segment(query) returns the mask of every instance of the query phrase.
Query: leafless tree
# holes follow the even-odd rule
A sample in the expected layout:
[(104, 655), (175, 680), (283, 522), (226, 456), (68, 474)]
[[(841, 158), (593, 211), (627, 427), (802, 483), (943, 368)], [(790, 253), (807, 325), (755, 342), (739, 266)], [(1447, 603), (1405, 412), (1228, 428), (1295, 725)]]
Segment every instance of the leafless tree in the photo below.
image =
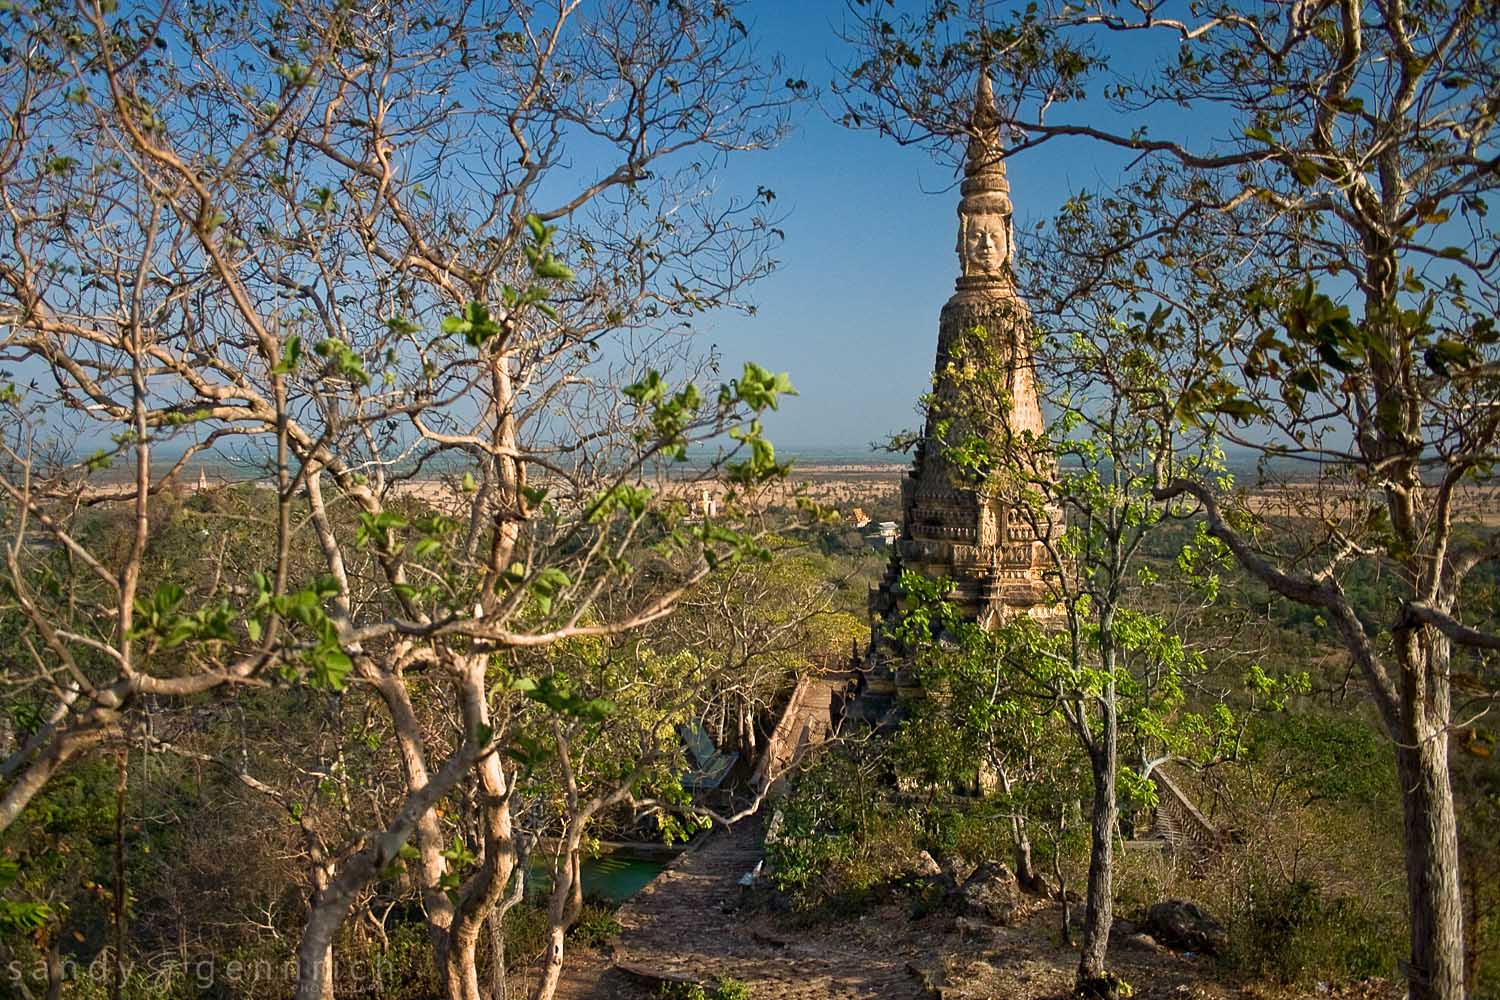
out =
[[(852, 124), (883, 128), (904, 142), (943, 141), (964, 131), (955, 109), (975, 65), (991, 66), (1011, 130), (1010, 153), (1077, 139), (1118, 153), (1122, 181), (1109, 193), (1078, 192), (1060, 215), (1047, 279), (1026, 290), (1039, 313), (1084, 295), (1109, 298), (1121, 311), (1162, 308), (1204, 331), (1176, 417), (1210, 423), (1225, 439), (1306, 470), (1316, 496), (1312, 538), (1292, 545), (1284, 532), (1257, 530), (1255, 511), (1232, 511), (1222, 484), (1193, 478), (1162, 484), (1162, 497), (1191, 495), (1204, 505), (1208, 525), (1250, 574), (1281, 596), (1319, 609), (1357, 667), (1395, 751), (1402, 790), (1412, 942), (1406, 973), (1412, 997), (1456, 1000), (1464, 994), (1458, 849), (1448, 761), (1450, 731), (1492, 704), (1494, 686), (1468, 709), (1454, 703), (1453, 657), (1478, 661), (1500, 646), (1492, 621), (1464, 595), (1476, 571), (1500, 558), (1500, 536), (1477, 521), (1464, 493), (1474, 484), (1492, 484), (1500, 444), (1495, 317), (1500, 246), (1489, 218), (1500, 179), (1496, 142), (1500, 24), (1484, 4), (1299, 1), (1266, 5), (1044, 4), (1019, 11), (981, 3), (962, 16), (952, 4), (933, 4), (905, 20), (856, 5), (851, 32), (863, 49), (847, 76), (844, 108)], [(1345, 587), (1352, 566), (1374, 562), (1391, 585), (1389, 607)], [(1129, 71), (1109, 65), (1127, 45), (1135, 54)]]
[[(750, 418), (790, 384), (757, 368), (724, 382), (684, 339), (696, 314), (739, 304), (743, 287), (772, 266), (767, 196), (738, 201), (715, 190), (723, 157), (774, 143), (790, 97), (756, 59), (728, 4), (612, 2), (588, 9), (567, 0), (550, 8), (503, 4), (254, 5), (25, 5), (6, 17), (0, 155), (0, 349), (15, 382), (3, 450), (8, 602), (23, 623), (20, 654), (5, 661), (6, 695), (40, 704), (44, 723), (6, 761), (0, 832), (69, 760), (135, 724), (145, 704), (269, 682), (356, 689), (381, 705), (404, 785), (377, 825), (334, 847), (313, 894), (299, 950), (299, 998), (327, 997), (334, 935), (367, 886), (409, 841), (446, 995), (477, 1000), (480, 929), (510, 885), (517, 856), (505, 722), (526, 686), (496, 679), (506, 652), (624, 633), (665, 617), (715, 566), (745, 550), (750, 536), (682, 517), (682, 504), (652, 478), (692, 442), (740, 427), (739, 454), (721, 454), (716, 473), (753, 485), (779, 469)], [(214, 574), (189, 586), (151, 574), (153, 515), (208, 457), (233, 454), (276, 499), (258, 544), (223, 551)], [(457, 878), (437, 804), (470, 784), (480, 805), (476, 863)], [(649, 586), (619, 587), (646, 544), (662, 546)], [(91, 536), (100, 524), (125, 526), (124, 540)], [(428, 710), (437, 691), (451, 713)]]

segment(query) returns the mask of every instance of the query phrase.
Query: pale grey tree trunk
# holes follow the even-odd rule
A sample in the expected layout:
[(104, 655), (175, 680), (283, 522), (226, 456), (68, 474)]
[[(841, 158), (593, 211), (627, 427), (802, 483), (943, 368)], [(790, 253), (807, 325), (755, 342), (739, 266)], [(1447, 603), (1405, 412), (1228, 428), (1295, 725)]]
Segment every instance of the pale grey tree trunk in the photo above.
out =
[(1449, 783), (1447, 733), (1437, 733), (1415, 748), (1397, 747), (1398, 771), (1403, 787), (1404, 834), (1406, 843), (1408, 895), (1411, 919), (1412, 949), (1408, 973), (1410, 1000), (1461, 1000), (1464, 996), (1462, 907), (1454, 803)]
[(1088, 747), (1092, 774), (1091, 843), (1084, 928), (1078, 974), (1079, 985), (1103, 979), (1113, 914), (1112, 907), (1113, 841), (1117, 821), (1116, 778), (1118, 755), (1118, 717), (1113, 673), (1116, 666), (1116, 653), (1108, 637), (1113, 618), (1107, 615), (1101, 618), (1100, 629), (1104, 639), (1101, 651), (1102, 665), (1110, 677), (1100, 695), (1100, 730)]
[(1094, 797), (1091, 813), (1091, 849), (1081, 955), (1078, 971), (1079, 980), (1097, 980), (1104, 976), (1112, 913), (1113, 840), (1117, 816), (1114, 753), (1114, 726), (1112, 720), (1107, 726), (1108, 736), (1091, 755)]
[(551, 1000), (557, 990), (564, 961), (564, 950), (567, 930), (578, 917), (582, 904), (580, 859), (581, 825), (575, 825), (568, 834), (556, 873), (549, 903), (549, 922), (546, 952), (542, 974), (532, 1000)]
[[(1026, 892), (1039, 895), (1045, 892), (1045, 884), (1035, 869), (1032, 850), (1026, 818), (1012, 808), (1011, 824), (1016, 883)], [(1002, 791), (1009, 795), (1015, 782), (1004, 768), (996, 768), (1001, 785)]]
[(1045, 884), (1035, 869), (1027, 824), (1024, 817), (1017, 815), (1012, 817), (1012, 824), (1015, 864), (1015, 873), (1018, 885), (1025, 891), (1032, 894), (1040, 894), (1045, 891)]
[(1410, 1000), (1461, 1000), (1465, 997), (1463, 912), (1455, 805), (1450, 781), (1448, 720), (1450, 712), (1448, 640), (1429, 629), (1411, 635), (1404, 645), (1403, 676), (1426, 679), (1422, 692), (1409, 691), (1403, 707), (1407, 713), (1396, 741), (1398, 775), (1401, 782), (1411, 936), (1411, 951), (1407, 973)]
[(360, 890), (399, 857), (400, 850), (414, 832), (420, 819), (456, 786), (478, 757), (478, 747), (465, 743), (421, 789), (410, 792), (391, 825), (368, 842), (365, 847), (339, 864), (333, 877), (316, 892), (297, 948), (298, 974), (295, 1000), (325, 1000), (325, 987), (332, 973), (332, 947), (340, 927), (353, 908)]

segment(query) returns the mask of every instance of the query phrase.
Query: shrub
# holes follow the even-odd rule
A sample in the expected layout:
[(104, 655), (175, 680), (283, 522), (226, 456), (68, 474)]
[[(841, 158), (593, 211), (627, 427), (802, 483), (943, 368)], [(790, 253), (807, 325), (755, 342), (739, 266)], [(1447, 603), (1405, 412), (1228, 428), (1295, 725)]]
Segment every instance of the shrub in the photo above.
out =
[(1286, 984), (1305, 982), (1315, 979), (1358, 979), (1394, 973), (1397, 957), (1394, 949), (1405, 939), (1401, 931), (1367, 912), (1358, 901), (1345, 897), (1326, 898), (1314, 883), (1304, 879), (1252, 893), (1250, 904), (1232, 932), (1229, 958), (1232, 964), (1249, 975)]
[(586, 903), (577, 921), (569, 934), (573, 942), (581, 947), (599, 948), (607, 944), (621, 933), (622, 928), (612, 909), (602, 904), (590, 902)]
[(868, 901), (870, 889), (879, 882), (901, 872), (924, 841), (920, 814), (894, 805), (869, 763), (847, 754), (828, 753), (799, 778), (793, 793), (781, 803), (782, 823), (774, 841), (767, 846), (772, 878), (778, 888), (790, 894), (799, 909), (807, 910), (820, 905), (842, 912), (856, 912)]
[(751, 1000), (752, 994), (747, 984), (731, 977), (722, 977), (716, 981), (712, 989), (706, 991), (703, 986), (695, 984), (663, 984), (656, 995), (663, 1000)]

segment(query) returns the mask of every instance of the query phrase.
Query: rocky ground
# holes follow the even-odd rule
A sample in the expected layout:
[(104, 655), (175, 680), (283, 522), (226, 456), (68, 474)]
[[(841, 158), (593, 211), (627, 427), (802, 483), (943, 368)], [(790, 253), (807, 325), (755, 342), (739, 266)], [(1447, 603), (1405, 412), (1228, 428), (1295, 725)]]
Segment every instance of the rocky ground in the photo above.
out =
[[(737, 881), (760, 857), (757, 837), (749, 829), (717, 837), (682, 858), (618, 914), (624, 930), (610, 948), (573, 953), (561, 996), (567, 1000), (643, 1000), (656, 996), (662, 982), (710, 982), (728, 975), (747, 984), (752, 1000), (939, 997), (949, 1000), (1060, 1000), (1070, 996), (1078, 952), (1059, 943), (1060, 904), (1019, 893), (1002, 867), (960, 884), (934, 869), (884, 893), (885, 901), (854, 917), (811, 921), (778, 907), (770, 890), (746, 890)], [(1404, 992), (1394, 984), (1374, 981), (1297, 990), (1231, 980), (1214, 958), (1179, 942), (1175, 950), (1126, 922), (1120, 922), (1111, 953), (1111, 966), (1141, 1000), (1287, 1000), (1301, 996), (1340, 1000), (1397, 1000)]]

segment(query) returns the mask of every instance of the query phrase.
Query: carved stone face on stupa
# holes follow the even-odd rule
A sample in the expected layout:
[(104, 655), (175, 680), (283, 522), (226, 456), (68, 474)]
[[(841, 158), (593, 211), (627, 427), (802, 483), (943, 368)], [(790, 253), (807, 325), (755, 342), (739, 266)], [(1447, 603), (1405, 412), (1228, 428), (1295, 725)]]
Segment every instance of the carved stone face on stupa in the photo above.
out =
[(994, 214), (961, 215), (958, 251), (961, 262), (961, 273), (965, 276), (999, 276), (1003, 274), (1010, 255), (1007, 218)]

